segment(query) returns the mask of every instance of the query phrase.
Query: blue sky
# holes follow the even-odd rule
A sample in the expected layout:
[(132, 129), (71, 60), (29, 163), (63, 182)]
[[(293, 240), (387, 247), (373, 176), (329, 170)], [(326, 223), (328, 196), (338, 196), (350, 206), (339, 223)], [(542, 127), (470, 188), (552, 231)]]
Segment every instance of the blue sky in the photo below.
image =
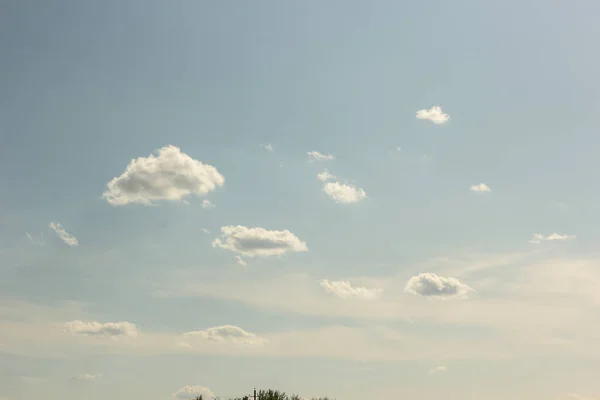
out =
[(536, 0), (484, 2), (474, 0), (407, 2), (383, 1), (219, 2), (139, 0), (90, 2), (5, 1), (0, 8), (0, 170), (0, 370), (0, 399), (16, 400), (44, 396), (50, 399), (184, 399), (191, 392), (237, 397), (257, 388), (274, 387), (308, 396), (324, 395), (351, 400), (402, 396), (429, 399), (599, 399), (600, 387), (593, 371), (600, 369), (599, 260), (600, 189), (593, 183), (600, 164), (596, 155), (600, 90), (597, 17), (600, 3), (582, 0), (574, 4)]

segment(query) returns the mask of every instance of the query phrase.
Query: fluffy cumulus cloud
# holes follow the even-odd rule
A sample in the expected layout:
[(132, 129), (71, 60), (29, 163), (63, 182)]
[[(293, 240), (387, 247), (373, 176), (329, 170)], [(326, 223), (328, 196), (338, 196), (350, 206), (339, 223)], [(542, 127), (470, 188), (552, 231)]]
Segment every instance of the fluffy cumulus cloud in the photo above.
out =
[(78, 336), (87, 336), (107, 338), (131, 337), (135, 337), (139, 334), (136, 325), (129, 322), (112, 322), (102, 323), (95, 321), (85, 321), (75, 320), (65, 324), (64, 329), (65, 331)]
[(423, 109), (416, 112), (416, 118), (423, 120), (428, 120), (436, 124), (444, 124), (450, 120), (450, 116), (442, 111), (441, 107), (437, 106), (434, 106), (429, 109)]
[(308, 155), (309, 162), (320, 161), (330, 161), (335, 159), (335, 157), (331, 154), (323, 154), (317, 151), (309, 151), (311, 152), (307, 152), (307, 157)]
[(124, 172), (119, 176), (108, 182), (106, 190), (103, 194), (103, 198), (113, 205), (122, 205), (133, 203), (149, 205), (158, 200), (179, 201), (192, 194), (200, 196), (212, 191), (224, 184), (224, 178), (215, 167), (194, 159), (184, 153), (177, 147), (170, 145), (160, 149), (157, 155), (152, 154), (147, 157), (141, 157), (132, 160)]
[(83, 382), (84, 381), (93, 381), (102, 378), (102, 374), (96, 374), (84, 373), (78, 375), (71, 378), (72, 379), (70, 380)]
[(436, 367), (432, 368), (427, 372), (431, 375), (434, 374), (447, 372), (449, 370), (444, 366), (438, 366)]
[(320, 282), (320, 284), (327, 292), (335, 295), (341, 298), (347, 299), (350, 298), (355, 298), (369, 300), (376, 299), (383, 290), (377, 288), (353, 287), (348, 281), (330, 281), (325, 279)]
[(323, 191), (331, 198), (338, 203), (347, 204), (356, 203), (366, 198), (366, 192), (362, 188), (358, 188), (352, 185), (343, 184), (339, 182), (327, 182), (323, 187)]
[(554, 233), (547, 236), (538, 233), (534, 233), (531, 240), (528, 242), (536, 244), (541, 242), (542, 241), (563, 241), (576, 239), (576, 235), (570, 235)]
[(60, 223), (56, 222), (50, 222), (49, 226), (58, 236), (63, 242), (69, 246), (73, 247), (79, 245), (79, 243), (76, 237), (70, 234), (64, 229)]
[(324, 171), (317, 174), (318, 181), (319, 180), (325, 182), (336, 179), (336, 177), (328, 172), (329, 171)]
[(470, 191), (477, 192), (491, 192), (491, 188), (487, 185), (483, 183), (478, 184), (473, 185), (470, 187)]
[(254, 345), (258, 345), (266, 343), (266, 340), (237, 326), (227, 325), (209, 328), (204, 330), (194, 331), (184, 333), (184, 337), (197, 337), (205, 340), (209, 340), (217, 342), (224, 342)]
[(178, 392), (173, 393), (172, 398), (180, 400), (186, 400), (195, 399), (201, 396), (205, 400), (210, 400), (215, 397), (214, 393), (208, 388), (201, 386), (193, 385), (195, 386), (185, 386), (177, 391)]
[(465, 298), (469, 292), (474, 291), (471, 287), (461, 282), (457, 279), (452, 277), (442, 277), (432, 273), (422, 273), (418, 275), (411, 277), (408, 281), (405, 287), (405, 292), (426, 297), (439, 298), (445, 298), (460, 297)]
[(238, 225), (239, 226), (225, 226), (221, 228), (221, 238), (216, 239), (212, 242), (213, 247), (218, 247), (238, 253), (243, 256), (251, 257), (260, 256), (279, 256), (289, 252), (304, 252), (308, 251), (307, 245), (291, 232), (288, 230), (267, 230), (261, 227), (256, 227), (250, 228)]

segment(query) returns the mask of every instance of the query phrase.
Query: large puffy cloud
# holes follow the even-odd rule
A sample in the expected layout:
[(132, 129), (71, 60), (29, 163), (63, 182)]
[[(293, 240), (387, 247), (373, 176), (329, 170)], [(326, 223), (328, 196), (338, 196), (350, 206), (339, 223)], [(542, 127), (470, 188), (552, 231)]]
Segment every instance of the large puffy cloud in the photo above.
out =
[(346, 204), (355, 203), (360, 201), (366, 198), (366, 192), (362, 189), (356, 187), (352, 185), (343, 184), (339, 182), (327, 182), (323, 187), (323, 191), (335, 201), (339, 203)]
[(192, 194), (200, 196), (212, 191), (224, 184), (224, 178), (215, 167), (194, 159), (184, 153), (177, 147), (170, 145), (160, 149), (156, 156), (152, 154), (147, 157), (141, 157), (132, 160), (124, 172), (119, 176), (108, 182), (106, 191), (102, 195), (112, 205), (122, 205), (130, 203), (144, 204), (148, 205), (160, 200), (179, 201)]
[(371, 289), (363, 287), (353, 287), (348, 281), (330, 281), (325, 279), (320, 282), (320, 284), (326, 291), (344, 299), (351, 298), (370, 300), (377, 298), (382, 291), (382, 289), (374, 288)]
[(275, 256), (282, 255), (288, 252), (303, 252), (308, 251), (307, 245), (291, 232), (288, 230), (276, 231), (278, 230), (267, 230), (261, 227), (248, 228), (244, 226), (239, 225), (237, 226), (225, 226), (221, 228), (221, 238), (216, 239), (212, 242), (213, 247), (220, 247), (240, 254), (247, 257), (264, 256)]
[(60, 223), (56, 222), (50, 222), (49, 226), (59, 237), (63, 242), (69, 246), (73, 247), (79, 245), (78, 239), (74, 236), (70, 234), (64, 229)]
[(95, 321), (87, 321), (75, 320), (65, 324), (64, 330), (74, 335), (84, 336), (116, 338), (123, 337), (136, 337), (139, 333), (135, 324), (128, 322), (112, 322), (102, 323)]
[(196, 337), (217, 342), (225, 342), (256, 345), (266, 343), (266, 340), (237, 326), (227, 325), (209, 328), (204, 330), (194, 331), (184, 333), (184, 337)]
[(204, 400), (210, 400), (215, 397), (214, 393), (208, 388), (202, 386), (194, 385), (192, 386), (185, 386), (177, 391), (172, 396), (174, 399), (183, 400), (195, 399), (200, 396), (202, 396)]
[(438, 298), (461, 297), (465, 297), (470, 292), (474, 290), (471, 287), (461, 282), (457, 279), (452, 277), (442, 277), (432, 273), (422, 273), (418, 275), (411, 277), (408, 281), (405, 287), (405, 292), (421, 296)]
[(423, 120), (428, 120), (436, 124), (443, 124), (449, 121), (450, 116), (442, 111), (441, 107), (437, 106), (434, 106), (429, 109), (423, 109), (416, 112), (416, 118)]

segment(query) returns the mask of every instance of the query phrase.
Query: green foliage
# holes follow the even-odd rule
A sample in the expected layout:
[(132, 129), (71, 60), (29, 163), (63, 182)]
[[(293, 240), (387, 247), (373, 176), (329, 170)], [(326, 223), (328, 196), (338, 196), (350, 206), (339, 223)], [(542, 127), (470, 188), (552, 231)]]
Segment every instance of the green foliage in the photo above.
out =
[(257, 392), (257, 400), (288, 400), (288, 396), (283, 392), (281, 392), (277, 390), (267, 389), (269, 390), (261, 390)]
[[(286, 395), (286, 393), (278, 390), (269, 389), (267, 390), (260, 390), (256, 392), (256, 400), (305, 400), (298, 394)], [(252, 395), (248, 396), (240, 397), (229, 399), (230, 400), (254, 400)], [(328, 397), (314, 397), (309, 400), (335, 400)], [(194, 400), (203, 400), (201, 397)], [(212, 400), (217, 400), (216, 398)]]

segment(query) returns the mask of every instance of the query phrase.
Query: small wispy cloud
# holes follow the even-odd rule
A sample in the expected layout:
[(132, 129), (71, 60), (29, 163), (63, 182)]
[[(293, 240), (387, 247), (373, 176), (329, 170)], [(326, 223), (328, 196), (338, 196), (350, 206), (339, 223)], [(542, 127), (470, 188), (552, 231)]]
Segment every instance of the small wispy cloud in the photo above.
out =
[(39, 234), (41, 235), (37, 238), (30, 234), (31, 233), (26, 232), (25, 235), (30, 243), (33, 245), (38, 246), (44, 246), (45, 242), (44, 239), (43, 234)]
[(596, 400), (596, 398), (594, 398), (582, 396), (576, 393), (570, 393), (566, 395), (568, 396), (567, 397), (572, 400)]
[(309, 162), (320, 161), (330, 161), (335, 159), (335, 157), (331, 154), (323, 154), (317, 151), (311, 151), (306, 153), (308, 154)]
[(42, 382), (46, 381), (46, 378), (41, 377), (29, 376), (20, 376), (19, 379), (22, 383), (29, 385), (34, 385), (42, 383)]
[(576, 235), (569, 235), (563, 234), (553, 233), (547, 236), (538, 233), (534, 233), (531, 240), (529, 240), (529, 243), (532, 243), (536, 244), (541, 242), (542, 241), (563, 241), (576, 239)]
[(205, 198), (202, 202), (201, 207), (205, 209), (211, 209), (216, 207), (210, 200), (206, 199)]
[(483, 183), (479, 183), (479, 184), (472, 185), (470, 188), (470, 191), (475, 192), (491, 192), (491, 188), (487, 185)]
[(428, 372), (428, 374), (432, 375), (434, 374), (447, 372), (449, 370), (444, 366), (436, 366), (438, 367), (431, 368)]
[(94, 374), (85, 373), (77, 375), (71, 378), (72, 381), (81, 381), (79, 382), (88, 381), (93, 381), (102, 378), (103, 374)]
[(449, 115), (443, 112), (440, 106), (434, 106), (429, 109), (423, 109), (416, 112), (416, 118), (423, 120), (428, 120), (436, 124), (444, 124), (449, 121), (450, 117)]
[(236, 262), (240, 265), (245, 267), (246, 265), (247, 267), (247, 263), (241, 256), (237, 255), (235, 258)]
[(324, 279), (319, 283), (327, 292), (344, 299), (355, 298), (367, 300), (372, 300), (378, 298), (383, 289), (376, 288), (354, 287), (348, 281), (331, 281)]
[(205, 234), (210, 234), (210, 231), (208, 229), (204, 228), (202, 228), (201, 231)]
[(255, 334), (246, 331), (238, 326), (226, 325), (209, 328), (204, 330), (187, 332), (182, 335), (191, 339), (191, 338), (196, 337), (206, 340), (218, 342), (227, 342), (258, 345), (265, 344), (267, 340)]
[(273, 146), (270, 144), (265, 144), (261, 145), (264, 149), (270, 152), (273, 152), (274, 150)]
[(317, 176), (318, 180), (325, 182), (327, 181), (336, 179), (336, 176), (332, 175), (332, 174), (325, 170), (325, 171), (318, 173)]
[(76, 237), (70, 234), (64, 229), (60, 223), (56, 222), (50, 222), (49, 226), (59, 237), (63, 242), (72, 247), (80, 245)]

